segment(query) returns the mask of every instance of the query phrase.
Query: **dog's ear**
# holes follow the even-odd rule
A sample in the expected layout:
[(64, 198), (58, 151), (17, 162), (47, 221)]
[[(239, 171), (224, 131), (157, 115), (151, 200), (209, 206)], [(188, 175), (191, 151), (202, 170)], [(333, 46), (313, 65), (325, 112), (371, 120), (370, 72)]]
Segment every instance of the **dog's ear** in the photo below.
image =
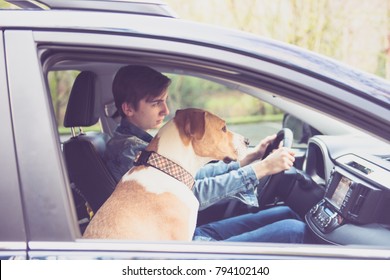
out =
[(187, 120), (185, 128), (187, 133), (192, 137), (198, 140), (202, 139), (204, 135), (205, 131), (205, 126), (206, 114), (208, 114), (204, 111), (197, 110), (195, 111), (191, 111)]
[(183, 128), (184, 132), (185, 135), (190, 138), (194, 138), (198, 140), (202, 139), (204, 135), (205, 131), (205, 124), (206, 116), (207, 112), (201, 110), (191, 109), (186, 109), (182, 110), (177, 110), (175, 119), (176, 118), (178, 123), (182, 124), (178, 126), (180, 126)]

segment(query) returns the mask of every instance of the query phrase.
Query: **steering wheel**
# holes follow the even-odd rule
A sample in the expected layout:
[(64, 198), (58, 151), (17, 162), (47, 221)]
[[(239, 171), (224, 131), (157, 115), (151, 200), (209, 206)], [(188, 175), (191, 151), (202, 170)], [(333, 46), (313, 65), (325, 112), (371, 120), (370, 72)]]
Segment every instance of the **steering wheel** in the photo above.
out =
[[(271, 202), (276, 196), (277, 185), (284, 173), (284, 171), (279, 173), (263, 177), (259, 181), (259, 185), (257, 186), (257, 190), (258, 200), (260, 208), (264, 208), (266, 204)], [(279, 148), (281, 141), (283, 147), (291, 148), (293, 140), (293, 134), (291, 130), (287, 128), (284, 128), (278, 132), (276, 138), (270, 143), (265, 152), (262, 158), (262, 160), (266, 158), (272, 151)]]

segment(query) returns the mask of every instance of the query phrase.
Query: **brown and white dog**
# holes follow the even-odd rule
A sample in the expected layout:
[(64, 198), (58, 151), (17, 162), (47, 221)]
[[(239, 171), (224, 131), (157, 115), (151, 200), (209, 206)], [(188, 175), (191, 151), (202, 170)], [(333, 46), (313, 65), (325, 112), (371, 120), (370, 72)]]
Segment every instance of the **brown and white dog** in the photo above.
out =
[(191, 190), (195, 173), (204, 165), (213, 160), (222, 160), (226, 162), (239, 159), (246, 149), (247, 141), (241, 136), (227, 130), (225, 121), (210, 113), (199, 109), (185, 109), (177, 111), (175, 117), (163, 126), (147, 147), (145, 152), (138, 158), (137, 164), (125, 174), (110, 197), (97, 212), (88, 226), (84, 234), (84, 238), (128, 239), (133, 240), (191, 240), (196, 225), (197, 215), (199, 204)]

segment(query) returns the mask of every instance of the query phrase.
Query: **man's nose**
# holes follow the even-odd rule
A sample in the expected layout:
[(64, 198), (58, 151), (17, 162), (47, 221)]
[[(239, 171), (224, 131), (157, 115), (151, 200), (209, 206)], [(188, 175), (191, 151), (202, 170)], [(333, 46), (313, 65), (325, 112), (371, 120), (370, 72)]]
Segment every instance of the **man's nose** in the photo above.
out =
[(162, 113), (165, 115), (169, 115), (170, 112), (168, 107), (167, 103), (164, 102), (163, 104)]

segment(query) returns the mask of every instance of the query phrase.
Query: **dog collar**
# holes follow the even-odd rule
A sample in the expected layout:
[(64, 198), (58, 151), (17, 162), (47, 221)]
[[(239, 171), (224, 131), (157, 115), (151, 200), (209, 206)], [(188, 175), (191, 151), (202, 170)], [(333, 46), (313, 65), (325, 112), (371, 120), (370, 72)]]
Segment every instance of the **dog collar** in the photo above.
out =
[(186, 170), (177, 164), (153, 151), (148, 151), (144, 150), (137, 154), (134, 163), (135, 166), (141, 166), (139, 165), (149, 166), (153, 167), (163, 172), (180, 181), (189, 187), (191, 191), (195, 181), (192, 175)]

